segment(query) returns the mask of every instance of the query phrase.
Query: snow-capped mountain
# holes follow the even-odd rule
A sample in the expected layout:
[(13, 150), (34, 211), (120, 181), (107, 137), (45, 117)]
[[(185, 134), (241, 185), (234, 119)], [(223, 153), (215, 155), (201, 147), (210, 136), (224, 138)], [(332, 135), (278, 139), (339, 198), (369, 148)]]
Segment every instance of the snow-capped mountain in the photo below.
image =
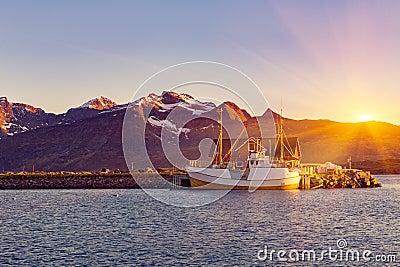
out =
[[(204, 139), (217, 139), (219, 131), (219, 110), (223, 109), (223, 114), (224, 136), (228, 136), (227, 131), (232, 138), (237, 137), (243, 128), (243, 121), (249, 116), (247, 112), (240, 109), (236, 104), (229, 102), (225, 102), (218, 106), (211, 102), (201, 102), (186, 94), (179, 94), (175, 92), (164, 92), (160, 95), (151, 94), (146, 97), (145, 96), (130, 104), (133, 111), (128, 115), (133, 117), (132, 121), (132, 125), (145, 125), (146, 151), (141, 151), (136, 154), (146, 153), (155, 166), (162, 167), (169, 166), (169, 162), (161, 151), (168, 150), (174, 152), (179, 148), (183, 154), (188, 158), (195, 159), (201, 155), (199, 148), (200, 141)], [(138, 167), (145, 163), (143, 157), (134, 157), (133, 160)], [(140, 130), (135, 137), (130, 140), (135, 144), (135, 138), (141, 139)], [(137, 129), (132, 126), (132, 132)], [(135, 148), (141, 145), (133, 144)]]
[[(130, 104), (135, 111), (134, 115), (150, 126), (157, 128), (164, 128), (176, 134), (182, 130), (188, 133), (190, 129), (179, 124), (188, 120), (202, 117), (203, 116), (214, 119), (215, 123), (218, 119), (218, 109), (224, 109), (224, 123), (231, 121), (242, 122), (251, 117), (246, 111), (241, 109), (231, 102), (226, 102), (218, 106), (211, 102), (202, 102), (195, 99), (191, 96), (187, 94), (180, 94), (175, 92), (165, 91), (160, 95), (150, 94), (135, 101)], [(9, 102), (6, 97), (0, 97), (0, 127), (2, 135), (7, 135), (12, 136), (16, 134), (39, 128), (55, 126), (55, 125), (70, 124), (78, 121), (97, 117), (106, 113), (112, 113), (126, 110), (128, 104), (118, 105), (108, 98), (102, 96), (91, 100), (78, 107), (69, 109), (66, 113), (55, 115), (57, 114), (47, 113), (40, 108), (25, 104)], [(204, 123), (197, 120), (197, 124), (202, 125), (204, 129), (208, 129), (209, 123), (204, 127)]]
[(84, 108), (100, 110), (107, 110), (117, 106), (117, 104), (108, 98), (103, 96), (101, 96), (101, 97), (90, 100), (79, 107), (77, 108)]
[(13, 135), (24, 132), (34, 129), (44, 127), (52, 124), (56, 122), (56, 115), (51, 113), (45, 113), (42, 109), (34, 107), (30, 105), (19, 103), (10, 103), (6, 97), (0, 97), (0, 126), (1, 130), (0, 137), (6, 135), (12, 136)]
[[(226, 124), (230, 122), (242, 122), (247, 120), (250, 116), (246, 111), (241, 109), (231, 102), (226, 102), (218, 106), (211, 102), (202, 102), (195, 99), (191, 96), (187, 94), (180, 94), (175, 92), (165, 91), (160, 95), (150, 94), (135, 101), (130, 104), (135, 111), (134, 116), (141, 119), (145, 123), (154, 128), (153, 131), (159, 133), (161, 129), (165, 129), (176, 135), (183, 131), (187, 135), (191, 129), (181, 124), (189, 120), (197, 119), (195, 124), (189, 122), (189, 126), (195, 129), (198, 125), (202, 125), (201, 130), (206, 132), (210, 125), (216, 124), (218, 120), (218, 110), (223, 108), (223, 119)], [(41, 109), (25, 104), (9, 102), (6, 97), (0, 97), (0, 126), (1, 132), (0, 137), (6, 135), (11, 136), (35, 129), (73, 123), (78, 121), (97, 117), (107, 113), (124, 112), (129, 104), (118, 105), (108, 98), (102, 96), (91, 100), (78, 107), (69, 109), (66, 113), (55, 115), (57, 114), (47, 113)], [(210, 119), (200, 119), (204, 116)]]
[(10, 103), (6, 97), (0, 97), (0, 138), (6, 136), (6, 135), (11, 136), (28, 131), (44, 127), (76, 122), (78, 120), (85, 119), (97, 116), (101, 112), (113, 109), (117, 104), (106, 97), (100, 96), (102, 97), (93, 99), (76, 108), (72, 108), (65, 113), (56, 115), (52, 113), (47, 113), (40, 108), (34, 107), (30, 105), (21, 103)]
[(136, 110), (143, 120), (146, 120), (145, 115), (156, 117), (160, 119), (165, 119), (173, 110), (177, 111), (184, 112), (186, 117), (189, 113), (192, 115), (199, 115), (209, 111), (216, 107), (214, 103), (210, 102), (201, 102), (196, 100), (189, 95), (185, 94), (180, 94), (173, 92), (165, 91), (159, 96), (155, 94), (150, 94), (146, 97), (143, 97), (133, 102), (132, 102), (131, 106)]
[[(149, 154), (154, 156), (155, 166), (168, 166), (168, 161), (159, 153), (161, 145), (160, 141), (161, 131), (164, 130), (174, 138), (173, 143), (181, 145), (185, 153), (195, 157), (199, 153), (196, 143), (206, 137), (215, 138), (218, 131), (218, 109), (223, 108), (224, 124), (234, 125), (241, 122), (249, 115), (234, 104), (227, 102), (218, 106), (210, 102), (201, 102), (186, 94), (180, 94), (173, 92), (164, 92), (160, 95), (152, 94), (125, 105), (117, 105), (113, 102), (100, 98), (96, 101), (90, 101), (79, 107), (70, 109), (66, 113), (56, 115), (46, 113), (42, 110), (27, 105), (23, 106), (16, 104), (11, 115), (9, 107), (15, 105), (3, 99), (1, 106), (4, 112), (0, 113), (0, 117), (6, 126), (15, 123), (16, 130), (12, 132), (6, 132), (9, 136), (0, 140), (0, 146), (3, 148), (0, 153), (0, 167), (12, 170), (17, 170), (24, 166), (35, 165), (35, 169), (50, 170), (97, 170), (102, 167), (111, 165), (115, 168), (125, 169), (126, 167), (122, 151), (122, 126), (127, 106), (131, 107), (134, 124), (138, 127), (146, 126), (146, 141), (149, 145)], [(34, 120), (37, 124), (17, 124), (19, 122), (32, 120), (32, 113), (42, 120)], [(142, 155), (138, 152), (136, 162), (139, 168)]]
[[(187, 133), (191, 130), (181, 124), (191, 120), (196, 120), (197, 125), (202, 125), (207, 121), (209, 126), (212, 119), (216, 124), (219, 118), (218, 110), (223, 109), (223, 116), (224, 124), (228, 124), (231, 122), (242, 123), (251, 117), (245, 110), (241, 110), (237, 105), (231, 102), (226, 102), (218, 106), (211, 102), (201, 102), (186, 94), (181, 94), (174, 92), (165, 91), (159, 96), (153, 94), (140, 98), (132, 103), (132, 107), (135, 111), (134, 115), (139, 117), (145, 122), (151, 126), (164, 128), (178, 134), (180, 128)], [(194, 125), (191, 127), (197, 127), (192, 123), (188, 122), (189, 125)]]
[(95, 117), (101, 113), (111, 111), (118, 108), (126, 106), (127, 105), (118, 105), (107, 97), (101, 96), (101, 97), (90, 100), (81, 105), (81, 106), (69, 109), (66, 113), (58, 115), (59, 119), (58, 124), (71, 123), (75, 122), (79, 120), (91, 118)]
[[(275, 129), (275, 124), (271, 118), (278, 120), (280, 116), (269, 109), (262, 116), (252, 117), (233, 103), (227, 102), (217, 106), (213, 103), (199, 101), (187, 95), (170, 92), (165, 92), (160, 95), (151, 94), (126, 105), (117, 105), (107, 109), (100, 110), (88, 107), (71, 109), (66, 113), (57, 115), (47, 113), (40, 109), (25, 104), (11, 103), (4, 97), (0, 97), (0, 169), (15, 171), (29, 169), (34, 165), (36, 170), (51, 171), (98, 171), (102, 168), (128, 170), (122, 148), (122, 127), (127, 108), (131, 106), (132, 124), (132, 137), (138, 139), (145, 125), (146, 151), (135, 151), (133, 162), (137, 168), (142, 168), (143, 156), (147, 153), (156, 167), (170, 167), (169, 162), (162, 153), (161, 134), (165, 132), (171, 137), (169, 150), (179, 150), (189, 159), (196, 159), (200, 156), (199, 145), (200, 141), (206, 138), (215, 139), (218, 135), (218, 109), (223, 109), (223, 123), (226, 128), (238, 128), (232, 131), (234, 136), (241, 129), (240, 125), (245, 121), (247, 125), (246, 129), (250, 136), (258, 136), (260, 122), (269, 121), (269, 125), (263, 128)], [(396, 141), (400, 135), (400, 126), (380, 122), (358, 123), (342, 123), (323, 120), (298, 120), (284, 119), (285, 132), (289, 136), (299, 136), (302, 148), (303, 162), (318, 162), (331, 161), (340, 163), (346, 161), (349, 154), (355, 160), (377, 160), (394, 159), (400, 159), (400, 147)], [(374, 136), (385, 136), (385, 142), (376, 147)], [(343, 135), (348, 135), (352, 138), (343, 139)]]

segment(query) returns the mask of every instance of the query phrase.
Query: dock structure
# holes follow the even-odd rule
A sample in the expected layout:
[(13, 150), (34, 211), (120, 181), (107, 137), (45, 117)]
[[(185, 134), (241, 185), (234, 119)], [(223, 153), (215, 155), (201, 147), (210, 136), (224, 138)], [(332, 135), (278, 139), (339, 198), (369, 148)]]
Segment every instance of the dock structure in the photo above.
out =
[[(0, 173), (0, 190), (11, 189), (94, 189), (117, 188), (156, 188), (181, 189), (184, 187), (190, 187), (190, 182), (188, 174), (183, 171), (173, 171), (169, 172), (165, 171), (163, 174), (151, 173), (111, 173), (101, 172), (97, 173), (89, 172), (40, 172)], [(369, 172), (356, 169), (326, 168), (326, 164), (304, 164), (299, 167), (301, 167), (299, 189), (307, 190), (321, 188), (327, 189), (342, 188), (373, 188), (382, 186), (374, 176)], [(161, 175), (165, 178), (160, 182), (159, 175)], [(141, 182), (140, 186), (136, 181), (139, 178)], [(333, 167), (332, 163), (327, 165)]]
[(311, 189), (311, 176), (307, 175), (301, 175), (300, 183), (299, 185), (299, 189), (307, 190)]
[(181, 176), (179, 175), (173, 175), (172, 179), (172, 183), (173, 189), (178, 189), (181, 185)]
[(299, 185), (299, 189), (313, 189), (322, 188), (326, 189), (343, 188), (373, 188), (382, 186), (375, 177), (368, 172), (362, 170), (354, 169), (344, 169), (340, 166), (328, 162), (324, 164), (302, 164), (300, 173), (302, 178)]

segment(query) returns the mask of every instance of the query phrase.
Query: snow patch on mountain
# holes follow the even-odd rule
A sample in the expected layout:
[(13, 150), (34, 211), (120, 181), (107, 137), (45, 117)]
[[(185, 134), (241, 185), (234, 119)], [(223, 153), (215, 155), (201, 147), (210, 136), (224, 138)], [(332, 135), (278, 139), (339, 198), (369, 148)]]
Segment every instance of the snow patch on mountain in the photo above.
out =
[(215, 104), (211, 103), (202, 103), (198, 101), (196, 101), (196, 103), (189, 105), (191, 106), (187, 105), (185, 107), (186, 109), (192, 112), (192, 115), (200, 115), (204, 113), (208, 112), (212, 110), (216, 107)]
[(210, 128), (214, 128), (214, 124), (208, 124), (210, 125), (199, 128), (202, 130), (205, 130)]
[(139, 99), (138, 99), (133, 102), (132, 103), (133, 106), (139, 106), (145, 104), (151, 104), (157, 102), (159, 98), (160, 97), (153, 93), (151, 95), (150, 93), (147, 97), (143, 97)]
[(154, 94), (150, 94), (146, 97), (143, 97), (131, 103), (133, 104), (131, 105), (139, 107), (142, 106), (151, 107), (159, 112), (164, 113), (170, 112), (174, 109), (179, 107), (192, 112), (192, 115), (197, 115), (197, 116), (210, 111), (216, 107), (215, 103), (209, 102), (201, 102), (186, 94), (181, 94), (173, 92), (164, 91), (160, 96)]
[(9, 122), (10, 123), (5, 123), (5, 129), (6, 127), (7, 131), (11, 131), (15, 134), (28, 131), (33, 129), (40, 128), (38, 127), (28, 128), (28, 127), (20, 125), (15, 123)]
[(161, 127), (168, 130), (173, 133), (177, 135), (178, 135), (181, 133), (188, 134), (190, 131), (190, 129), (186, 128), (178, 127), (170, 121), (168, 120), (160, 120), (157, 118), (153, 116), (151, 116), (148, 118), (148, 122), (152, 125), (157, 127)]

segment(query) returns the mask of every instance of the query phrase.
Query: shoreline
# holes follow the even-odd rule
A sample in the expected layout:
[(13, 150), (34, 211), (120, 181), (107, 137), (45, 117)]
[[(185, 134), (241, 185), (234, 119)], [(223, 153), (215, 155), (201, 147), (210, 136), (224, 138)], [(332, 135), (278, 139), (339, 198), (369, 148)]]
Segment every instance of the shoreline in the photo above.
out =
[[(173, 185), (174, 180), (174, 176), (171, 172), (157, 173), (132, 173), (127, 172), (123, 173), (76, 172), (35, 172), (13, 173), (9, 172), (0, 174), (0, 190), (34, 190), (57, 189), (138, 189), (142, 188), (163, 189), (173, 189), (177, 187)], [(305, 188), (300, 185), (298, 189), (318, 189), (318, 187), (326, 189), (355, 188), (371, 188), (380, 187), (381, 185), (375, 177), (367, 172), (352, 173), (341, 173), (326, 175), (309, 175), (309, 186)], [(182, 187), (190, 188), (190, 184), (186, 182), (182, 184)], [(179, 176), (184, 176), (187, 174), (181, 173), (175, 173)], [(165, 179), (156, 179), (161, 175)], [(136, 182), (139, 178), (141, 186)], [(389, 174), (379, 174), (383, 176)]]

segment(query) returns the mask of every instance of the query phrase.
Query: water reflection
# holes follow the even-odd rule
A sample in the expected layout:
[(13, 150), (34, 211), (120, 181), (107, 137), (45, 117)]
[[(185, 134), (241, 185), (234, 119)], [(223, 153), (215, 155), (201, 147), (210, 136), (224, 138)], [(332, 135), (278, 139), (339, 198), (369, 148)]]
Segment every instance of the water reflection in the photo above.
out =
[[(399, 252), (400, 240), (398, 233), (400, 205), (400, 177), (378, 177), (385, 187), (376, 189), (291, 191), (261, 191), (253, 193), (242, 191), (235, 191), (214, 203), (203, 207), (191, 208), (179, 208), (162, 204), (139, 190), (74, 190), (0, 191), (0, 265), (24, 265), (28, 266), (47, 265), (61, 266), (70, 265), (177, 265), (264, 265), (256, 259), (257, 251), (265, 245), (278, 249), (325, 249), (336, 244), (337, 238), (345, 238), (351, 248), (365, 248), (383, 253)], [(189, 201), (193, 196), (212, 197), (213, 191), (201, 191), (185, 190), (181, 191), (157, 190), (161, 194), (167, 194), (182, 201)], [(287, 266), (304, 266), (304, 262), (287, 264)]]

